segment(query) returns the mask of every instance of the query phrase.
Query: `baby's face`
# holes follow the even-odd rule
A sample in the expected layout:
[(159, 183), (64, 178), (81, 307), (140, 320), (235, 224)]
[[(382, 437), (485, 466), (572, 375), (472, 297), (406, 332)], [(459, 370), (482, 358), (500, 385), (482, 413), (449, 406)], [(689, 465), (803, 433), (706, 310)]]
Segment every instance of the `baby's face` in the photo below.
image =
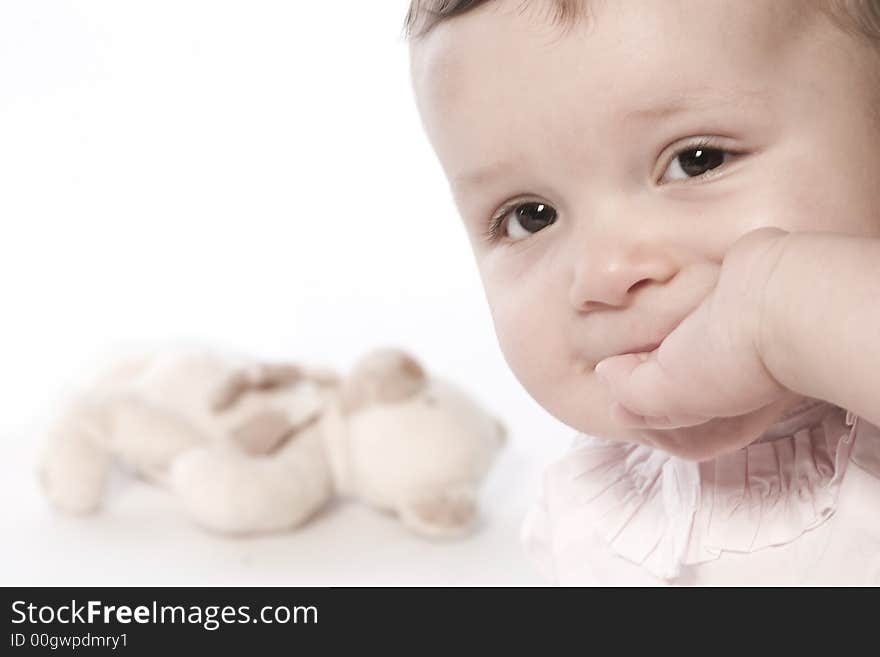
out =
[(565, 424), (594, 436), (652, 443), (645, 433), (618, 426), (609, 415), (609, 398), (593, 371), (596, 363), (611, 355), (653, 349), (713, 289), (725, 251), (744, 233), (762, 226), (880, 236), (880, 63), (860, 40), (839, 30), (811, 5), (796, 0), (745, 2), (740, 0), (592, 2), (589, 20), (565, 32), (545, 19), (546, 2), (498, 0), (440, 25), (412, 47), (413, 81), (419, 108), (469, 233), (502, 351), (513, 372), (534, 399)]

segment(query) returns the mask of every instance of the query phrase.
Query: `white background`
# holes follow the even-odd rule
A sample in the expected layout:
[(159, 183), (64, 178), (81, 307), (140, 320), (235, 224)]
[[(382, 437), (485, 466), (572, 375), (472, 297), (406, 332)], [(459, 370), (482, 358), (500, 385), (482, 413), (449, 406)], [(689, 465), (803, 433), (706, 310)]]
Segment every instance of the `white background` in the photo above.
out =
[[(523, 555), (516, 535), (527, 507), (538, 494), (541, 470), (567, 447), (573, 432), (540, 409), (515, 381), (498, 349), (471, 252), (411, 99), (406, 48), (400, 31), (408, 0), (300, 2), (181, 0), (119, 1), (8, 0), (0, 3), (0, 444), (0, 584), (535, 584), (543, 581)], [(119, 475), (100, 514), (86, 519), (59, 517), (41, 499), (34, 474), (35, 458), (58, 399), (109, 350), (182, 341), (347, 369), (362, 352), (381, 345), (409, 349), (430, 371), (460, 383), (509, 426), (512, 440), (483, 490), (483, 523), (469, 540), (435, 544), (412, 536), (394, 520), (359, 505), (335, 505), (296, 532), (246, 539), (216, 537), (193, 526), (167, 493)]]

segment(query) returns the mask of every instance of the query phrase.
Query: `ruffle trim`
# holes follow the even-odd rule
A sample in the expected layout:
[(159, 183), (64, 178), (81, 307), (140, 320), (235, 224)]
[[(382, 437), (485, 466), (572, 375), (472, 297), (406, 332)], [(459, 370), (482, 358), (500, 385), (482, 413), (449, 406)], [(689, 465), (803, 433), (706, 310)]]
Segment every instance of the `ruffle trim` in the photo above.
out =
[(796, 417), (787, 415), (773, 427), (793, 427), (807, 417), (810, 425), (769, 440), (764, 439), (734, 453), (701, 463), (685, 461), (648, 447), (610, 442), (579, 435), (575, 449), (545, 472), (543, 501), (530, 512), (522, 529), (526, 550), (548, 577), (556, 578), (556, 555), (578, 549), (588, 531), (613, 552), (662, 579), (675, 579), (683, 567), (716, 559), (725, 551), (745, 553), (787, 543), (826, 521), (835, 511), (840, 484), (848, 464), (860, 418), (824, 401), (802, 407)]

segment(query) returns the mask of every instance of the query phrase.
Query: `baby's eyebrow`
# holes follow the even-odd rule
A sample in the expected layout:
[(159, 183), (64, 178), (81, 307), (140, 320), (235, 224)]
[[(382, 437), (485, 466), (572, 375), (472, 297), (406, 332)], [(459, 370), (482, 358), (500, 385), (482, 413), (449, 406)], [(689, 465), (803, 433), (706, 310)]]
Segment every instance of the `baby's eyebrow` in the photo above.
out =
[(622, 121), (627, 122), (634, 122), (657, 121), (667, 119), (677, 114), (699, 112), (727, 107), (735, 107), (739, 109), (766, 101), (767, 97), (767, 89), (737, 89), (720, 93), (716, 92), (709, 94), (705, 91), (676, 94), (673, 98), (659, 101), (626, 111), (622, 115)]
[(452, 180), (452, 186), (459, 188), (470, 188), (483, 186), (495, 179), (504, 177), (508, 175), (514, 167), (512, 161), (499, 160), (470, 172), (455, 176)]
[[(728, 108), (743, 112), (751, 108), (762, 109), (769, 98), (767, 89), (736, 88), (723, 91), (714, 91), (710, 92), (705, 90), (685, 91), (667, 95), (623, 112), (619, 115), (621, 124), (660, 122), (680, 114), (700, 113), (712, 110)], [(487, 185), (495, 180), (509, 176), (516, 166), (515, 160), (497, 160), (489, 164), (455, 176), (451, 180), (451, 187), (466, 191)]]

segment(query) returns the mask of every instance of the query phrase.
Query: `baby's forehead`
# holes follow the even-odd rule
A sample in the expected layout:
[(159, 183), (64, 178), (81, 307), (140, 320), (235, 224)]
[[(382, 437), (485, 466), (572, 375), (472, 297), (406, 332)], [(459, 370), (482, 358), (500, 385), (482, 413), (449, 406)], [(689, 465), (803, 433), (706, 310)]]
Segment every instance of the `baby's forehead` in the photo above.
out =
[(540, 93), (542, 87), (563, 76), (570, 81), (588, 70), (596, 80), (612, 85), (621, 82), (621, 76), (646, 78), (649, 87), (667, 84), (685, 69), (696, 70), (709, 80), (718, 67), (760, 70), (824, 13), (804, 10), (804, 3), (790, 1), (749, 3), (709, 0), (698, 3), (592, 3), (589, 13), (579, 14), (577, 22), (563, 26), (549, 20), (534, 8), (542, 3), (494, 0), (475, 11), (438, 24), (427, 36), (411, 42), (412, 71), (417, 92), (435, 102), (452, 102), (464, 95), (479, 95), (480, 90), (497, 80), (512, 85), (511, 94)]
[[(426, 120), (451, 135), (435, 133), (435, 137), (471, 142), (475, 149), (489, 138), (512, 138), (535, 126), (569, 124), (574, 132), (581, 124), (620, 123), (623, 116), (661, 119), (684, 106), (697, 110), (725, 106), (734, 113), (759, 104), (768, 109), (770, 98), (783, 98), (800, 84), (789, 71), (822, 54), (815, 46), (817, 30), (830, 29), (824, 13), (794, 10), (803, 3), (744, 3), (725, 0), (707, 0), (699, 3), (598, 3), (591, 14), (566, 30), (548, 22), (535, 21), (533, 15), (517, 10), (521, 3), (491, 2), (488, 7), (437, 25), (425, 38), (415, 40), (411, 49), (413, 80), (419, 106)], [(559, 134), (564, 145), (573, 135)]]

